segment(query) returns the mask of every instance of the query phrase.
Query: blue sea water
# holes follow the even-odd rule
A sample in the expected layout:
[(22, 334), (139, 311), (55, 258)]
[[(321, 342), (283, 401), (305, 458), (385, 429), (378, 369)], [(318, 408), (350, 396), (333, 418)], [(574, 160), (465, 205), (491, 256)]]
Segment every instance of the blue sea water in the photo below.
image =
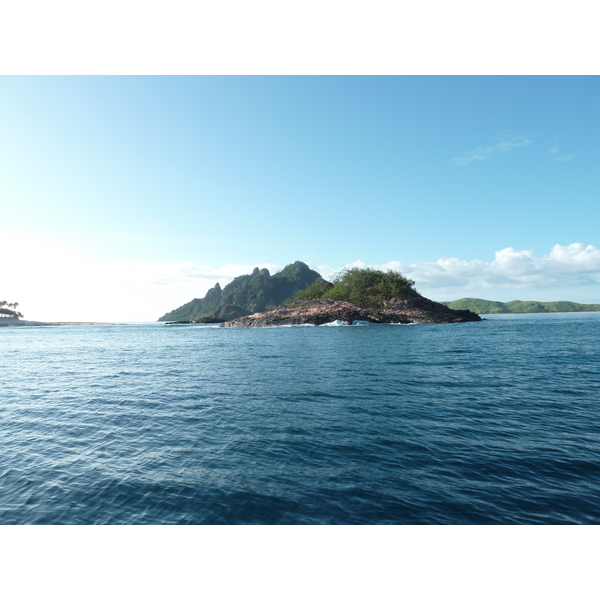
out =
[(600, 312), (542, 315), (496, 315), (478, 323), (234, 329), (211, 326), (167, 326), (159, 323), (106, 326), (0, 328), (0, 524), (600, 524)]

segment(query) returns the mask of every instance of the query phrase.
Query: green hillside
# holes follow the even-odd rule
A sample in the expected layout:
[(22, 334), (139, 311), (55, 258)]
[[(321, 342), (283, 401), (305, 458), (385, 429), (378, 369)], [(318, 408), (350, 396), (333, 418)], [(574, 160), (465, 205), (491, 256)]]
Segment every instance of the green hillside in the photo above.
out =
[(516, 300), (505, 303), (501, 302), (474, 298), (463, 298), (458, 300), (449, 302), (441, 302), (450, 308), (460, 310), (470, 310), (478, 314), (501, 314), (534, 313), (577, 312), (593, 312), (600, 311), (600, 304), (583, 304), (567, 301), (541, 302), (535, 301), (524, 301)]
[(195, 299), (174, 310), (167, 313), (157, 320), (161, 321), (191, 321), (206, 317), (210, 317), (227, 320), (265, 310), (269, 306), (278, 306), (293, 296), (296, 291), (304, 289), (320, 278), (319, 273), (310, 269), (305, 263), (298, 261), (287, 266), (280, 272), (271, 276), (268, 270), (255, 268), (252, 274), (239, 276), (222, 289), (218, 283), (208, 291), (203, 299)]
[(511, 312), (504, 303), (500, 302), (474, 298), (463, 298), (458, 300), (450, 302), (441, 302), (450, 308), (457, 310), (470, 310), (478, 314), (486, 314), (507, 313)]

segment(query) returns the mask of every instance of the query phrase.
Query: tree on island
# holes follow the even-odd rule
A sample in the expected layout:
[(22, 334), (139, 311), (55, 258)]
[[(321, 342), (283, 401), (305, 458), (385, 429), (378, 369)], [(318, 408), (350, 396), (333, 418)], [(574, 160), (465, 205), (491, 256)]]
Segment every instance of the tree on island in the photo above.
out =
[(399, 272), (391, 270), (387, 272), (370, 268), (354, 268), (345, 268), (337, 274), (330, 283), (320, 278), (307, 288), (298, 292), (293, 296), (292, 301), (326, 299), (345, 301), (361, 307), (381, 308), (393, 301), (397, 302), (420, 296), (414, 287), (415, 281), (405, 277)]
[(4, 317), (5, 318), (21, 318), (24, 316), (16, 310), (20, 304), (16, 303), (10, 303), (6, 301), (0, 301), (0, 318)]

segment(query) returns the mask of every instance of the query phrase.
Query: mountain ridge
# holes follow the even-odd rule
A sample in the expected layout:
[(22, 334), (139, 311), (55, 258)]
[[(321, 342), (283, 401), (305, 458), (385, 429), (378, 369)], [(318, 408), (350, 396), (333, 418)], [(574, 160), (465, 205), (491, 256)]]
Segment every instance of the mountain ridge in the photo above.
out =
[(547, 302), (514, 300), (506, 303), (498, 301), (494, 301), (477, 298), (470, 298), (466, 297), (453, 301), (446, 301), (440, 303), (456, 310), (470, 310), (478, 314), (514, 314), (572, 312), (600, 312), (600, 304), (582, 304), (569, 301), (561, 301)]
[(319, 273), (311, 269), (304, 263), (299, 261), (290, 264), (274, 275), (270, 275), (269, 269), (256, 267), (251, 274), (239, 276), (222, 288), (219, 283), (209, 290), (202, 299), (196, 298), (160, 317), (157, 321), (194, 321), (204, 318), (220, 320), (227, 320), (244, 316), (263, 311), (270, 306), (278, 306), (293, 296), (295, 292), (304, 289), (321, 277)]

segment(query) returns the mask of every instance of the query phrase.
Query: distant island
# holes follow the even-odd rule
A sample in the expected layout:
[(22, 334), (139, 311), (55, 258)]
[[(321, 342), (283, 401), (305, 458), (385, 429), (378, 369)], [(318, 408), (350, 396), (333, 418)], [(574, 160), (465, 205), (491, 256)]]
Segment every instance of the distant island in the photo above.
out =
[(510, 314), (533, 313), (580, 312), (593, 312), (600, 311), (600, 304), (583, 304), (567, 301), (544, 302), (515, 300), (506, 303), (475, 298), (464, 298), (454, 301), (441, 303), (452, 309), (463, 310), (469, 310), (478, 314)]
[(297, 261), (272, 277), (268, 270), (255, 268), (252, 274), (238, 277), (222, 289), (218, 284), (208, 292), (203, 299), (196, 299), (162, 316), (159, 320), (174, 323), (221, 323), (226, 327), (261, 327), (305, 324), (320, 325), (339, 320), (349, 324), (358, 321), (377, 323), (442, 323), (480, 321), (481, 317), (469, 310), (457, 310), (428, 299), (419, 294), (414, 287), (415, 282), (394, 271), (385, 272), (370, 268), (362, 269), (358, 268), (344, 269), (329, 283), (303, 262)]
[(88, 326), (111, 325), (117, 325), (120, 323), (106, 322), (44, 322), (24, 320), (19, 318), (7, 317), (0, 317), (0, 327), (36, 327), (59, 326)]
[(10, 303), (6, 301), (0, 301), (0, 327), (40, 326), (80, 325), (113, 325), (116, 323), (84, 322), (44, 322), (23, 320), (23, 316), (17, 309), (19, 305), (18, 303)]

